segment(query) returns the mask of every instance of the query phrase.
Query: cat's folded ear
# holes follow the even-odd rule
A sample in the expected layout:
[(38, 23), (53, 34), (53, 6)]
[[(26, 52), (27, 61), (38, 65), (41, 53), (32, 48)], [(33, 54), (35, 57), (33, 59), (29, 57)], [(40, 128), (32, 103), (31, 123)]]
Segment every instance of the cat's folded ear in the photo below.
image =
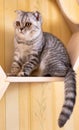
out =
[(42, 24), (42, 17), (40, 13), (41, 12), (35, 11), (37, 12), (33, 12), (34, 17), (35, 15), (36, 20), (41, 22)]
[(23, 11), (21, 10), (15, 10), (14, 12), (18, 14), (19, 15), (20, 13), (21, 15)]

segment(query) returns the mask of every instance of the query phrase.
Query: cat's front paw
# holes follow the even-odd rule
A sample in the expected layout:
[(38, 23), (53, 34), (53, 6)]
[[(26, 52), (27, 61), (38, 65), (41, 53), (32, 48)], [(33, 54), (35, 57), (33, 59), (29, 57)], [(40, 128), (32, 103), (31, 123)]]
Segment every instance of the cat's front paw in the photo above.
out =
[(11, 73), (7, 73), (7, 76), (17, 76), (17, 74)]
[(25, 77), (24, 72), (19, 72), (18, 75), (19, 77), (22, 76), (24, 77), (24, 75)]
[(30, 76), (26, 73), (24, 72), (20, 72), (19, 71), (18, 76), (26, 77)]

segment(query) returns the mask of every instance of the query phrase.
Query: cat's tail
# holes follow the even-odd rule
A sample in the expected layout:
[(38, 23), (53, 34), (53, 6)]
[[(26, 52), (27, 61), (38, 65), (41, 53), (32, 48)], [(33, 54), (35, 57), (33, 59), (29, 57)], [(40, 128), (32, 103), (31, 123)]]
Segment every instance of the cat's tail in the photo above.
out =
[(62, 108), (62, 110), (59, 117), (58, 122), (59, 127), (63, 127), (67, 120), (69, 119), (74, 107), (75, 102), (76, 98), (76, 86), (75, 73), (72, 68), (70, 68), (67, 73), (65, 77), (65, 99), (64, 104)]

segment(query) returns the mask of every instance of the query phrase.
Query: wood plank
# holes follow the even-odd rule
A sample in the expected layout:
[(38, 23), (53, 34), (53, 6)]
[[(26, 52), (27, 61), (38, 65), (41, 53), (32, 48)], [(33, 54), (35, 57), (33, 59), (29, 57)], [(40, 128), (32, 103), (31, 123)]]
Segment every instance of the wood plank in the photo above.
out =
[[(4, 42), (4, 1), (3, 0), (0, 0), (0, 64), (2, 67), (5, 68), (5, 64), (4, 64), (4, 55), (5, 55), (5, 49), (4, 46), (5, 46), (5, 42)], [(7, 112), (5, 111), (5, 94), (4, 97), (2, 98), (2, 100), (0, 100), (0, 130), (5, 130), (6, 129), (6, 125), (5, 125), (6, 123), (5, 123), (5, 113)], [(0, 81), (1, 82), (1, 81)], [(1, 87), (1, 86), (0, 87)], [(1, 89), (1, 88), (0, 88)]]
[(2, 0), (0, 2), (0, 20), (1, 18), (0, 23), (0, 64), (4, 69), (4, 57), (5, 53), (4, 46), (5, 46), (4, 41), (4, 1)]
[(19, 129), (22, 130), (31, 130), (30, 127), (31, 127), (30, 124), (30, 113), (31, 115), (30, 110), (30, 84), (26, 83), (20, 83), (19, 86), (19, 121), (20, 125), (19, 123)]
[[(61, 39), (65, 46), (67, 46), (67, 44), (70, 38), (72, 33), (71, 32), (65, 20), (62, 15), (60, 10), (57, 5), (56, 1), (50, 1), (52, 0), (48, 1), (48, 12), (49, 18), (48, 16), (49, 20), (48, 18), (49, 24), (49, 28), (50, 30), (48, 31), (55, 35), (60, 39)], [(47, 28), (48, 24), (47, 26), (44, 28)], [(46, 11), (45, 9), (44, 13)]]
[(5, 130), (6, 128), (5, 115), (6, 115), (5, 106), (5, 95), (2, 99), (1, 101), (0, 99), (0, 130)]
[(17, 110), (19, 110), (18, 106), (19, 108), (18, 102), (19, 104), (18, 97), (18, 83), (17, 85), (15, 84), (11, 84), (9, 87), (7, 92), (6, 93), (6, 130), (19, 130), (19, 111)]
[(50, 129), (50, 130), (54, 129), (54, 108), (53, 95), (54, 91), (53, 90), (53, 84), (51, 83), (32, 83), (31, 86), (31, 130), (38, 130), (36, 129), (41, 130), (46, 130)]
[[(25, 85), (25, 83), (21, 83), (20, 85), (19, 83), (19, 123), (20, 121), (19, 128), (21, 130), (31, 130), (30, 127), (30, 85), (26, 83)], [(26, 10), (26, 11), (30, 11), (30, 1), (26, 0), (17, 0), (17, 9)]]
[[(17, 2), (16, 0), (10, 1), (12, 0), (5, 0), (5, 60), (6, 72), (10, 72), (11, 62), (12, 64), (13, 50), (14, 46), (13, 41), (14, 34), (13, 23), (15, 16), (14, 9), (15, 11), (17, 6)], [(5, 118), (6, 122), (6, 130), (19, 130), (19, 111), (17, 110), (19, 110), (18, 106), (19, 108), (18, 104), (19, 100), (18, 102), (18, 84), (11, 84), (6, 93), (6, 120)]]

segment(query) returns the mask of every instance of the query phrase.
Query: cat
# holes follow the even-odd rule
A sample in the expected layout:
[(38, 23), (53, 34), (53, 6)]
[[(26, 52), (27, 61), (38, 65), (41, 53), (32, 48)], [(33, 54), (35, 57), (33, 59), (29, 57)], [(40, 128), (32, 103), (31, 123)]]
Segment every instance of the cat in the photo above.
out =
[(74, 107), (76, 99), (76, 84), (75, 73), (72, 67), (70, 59), (66, 49), (64, 46), (64, 44), (55, 36), (47, 32), (43, 32), (42, 29), (42, 17), (40, 13), (41, 12), (35, 11), (37, 12), (27, 12), (20, 10), (16, 10), (17, 15), (16, 19), (14, 23), (15, 34), (14, 39), (14, 43), (15, 47), (13, 60), (11, 68), (11, 71), (10, 75), (13, 76), (32, 76), (33, 73), (36, 69), (36, 75), (39, 76), (49, 76), (65, 77), (65, 96), (64, 103), (62, 107), (62, 110), (59, 116), (58, 123), (59, 127), (63, 127), (67, 120), (69, 119)]

